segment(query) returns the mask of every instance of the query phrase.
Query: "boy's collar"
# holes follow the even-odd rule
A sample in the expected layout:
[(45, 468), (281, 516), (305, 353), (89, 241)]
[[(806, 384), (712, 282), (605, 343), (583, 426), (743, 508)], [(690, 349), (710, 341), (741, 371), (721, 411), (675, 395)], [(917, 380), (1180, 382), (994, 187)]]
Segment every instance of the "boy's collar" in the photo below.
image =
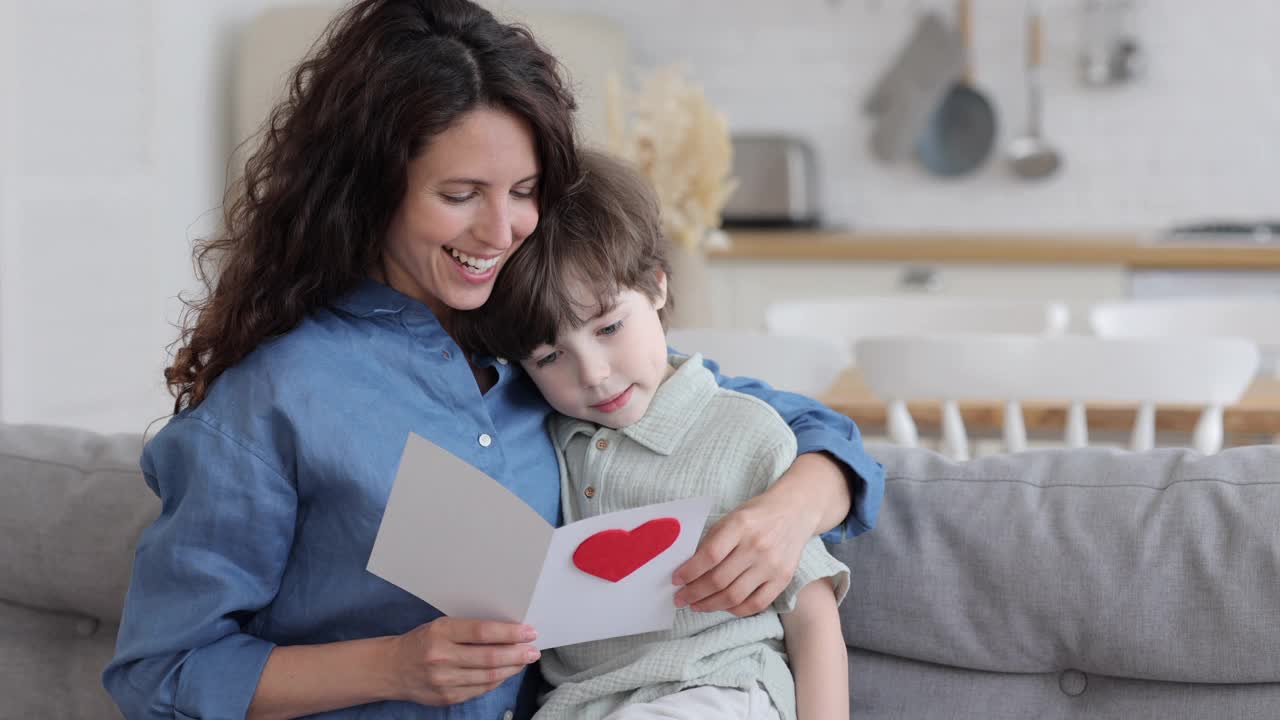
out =
[[(701, 354), (690, 356), (669, 355), (669, 362), (676, 368), (675, 372), (660, 385), (644, 415), (640, 420), (617, 431), (658, 454), (670, 455), (682, 442), (718, 389), (713, 374), (703, 366)], [(591, 436), (601, 426), (581, 420), (557, 422), (555, 439), (558, 447), (565, 448), (572, 437), (580, 432)]]

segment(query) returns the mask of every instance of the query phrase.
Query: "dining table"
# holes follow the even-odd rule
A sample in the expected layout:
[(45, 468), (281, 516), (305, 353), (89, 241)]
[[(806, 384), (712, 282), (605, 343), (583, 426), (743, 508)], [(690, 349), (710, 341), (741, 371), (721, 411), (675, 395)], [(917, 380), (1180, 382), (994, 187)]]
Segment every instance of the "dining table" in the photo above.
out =
[[(1280, 434), (1280, 378), (1270, 375), (1258, 375), (1238, 402), (1224, 408), (1224, 445), (1271, 444)], [(886, 400), (873, 394), (856, 366), (844, 370), (821, 399), (828, 406), (852, 419), (864, 434), (884, 434), (886, 422)], [(1006, 400), (1000, 398), (958, 400), (958, 406), (968, 434), (973, 437), (1000, 437)], [(1021, 401), (1025, 427), (1029, 436), (1045, 437), (1065, 433), (1068, 405), (1064, 402), (1028, 400)], [(1121, 435), (1132, 430), (1137, 410), (1137, 405), (1085, 402), (1089, 433)], [(1158, 405), (1155, 420), (1157, 434), (1191, 434), (1203, 408), (1177, 405)], [(921, 434), (938, 433), (941, 427), (941, 397), (937, 402), (921, 401), (908, 402), (907, 407)]]

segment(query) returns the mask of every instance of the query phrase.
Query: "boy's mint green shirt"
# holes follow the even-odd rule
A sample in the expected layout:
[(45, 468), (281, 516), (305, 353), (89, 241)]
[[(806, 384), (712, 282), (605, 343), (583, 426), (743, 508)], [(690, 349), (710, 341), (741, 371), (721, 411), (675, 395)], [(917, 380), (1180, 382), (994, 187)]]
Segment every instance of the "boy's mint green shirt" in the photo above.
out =
[[(548, 423), (561, 466), (561, 501), (565, 522), (669, 500), (706, 495), (717, 498), (707, 528), (747, 499), (760, 493), (786, 471), (796, 457), (796, 437), (772, 407), (752, 397), (720, 388), (698, 354), (690, 358), (671, 357), (678, 369), (662, 384), (642, 420), (617, 430), (564, 416), (554, 415)], [(770, 696), (783, 720), (795, 720), (794, 682), (786, 660), (779, 612), (792, 611), (798, 590), (815, 579), (831, 577), (840, 601), (849, 587), (849, 569), (829, 555), (820, 539), (810, 539), (794, 578), (771, 608), (754, 616), (741, 619), (727, 612), (698, 612), (679, 608), (672, 630), (565, 646), (543, 653), (542, 673), (553, 686), (534, 720), (603, 718), (624, 704), (650, 701), (689, 687), (707, 685), (748, 689), (758, 682)]]

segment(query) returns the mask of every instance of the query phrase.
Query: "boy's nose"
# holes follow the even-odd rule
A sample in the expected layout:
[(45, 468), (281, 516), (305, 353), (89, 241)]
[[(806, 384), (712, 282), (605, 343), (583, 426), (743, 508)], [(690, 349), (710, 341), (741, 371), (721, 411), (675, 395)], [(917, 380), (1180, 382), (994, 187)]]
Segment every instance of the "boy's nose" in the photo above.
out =
[(608, 378), (610, 374), (608, 363), (594, 359), (588, 359), (583, 362), (581, 368), (581, 380), (584, 387), (589, 388), (597, 387), (604, 383)]

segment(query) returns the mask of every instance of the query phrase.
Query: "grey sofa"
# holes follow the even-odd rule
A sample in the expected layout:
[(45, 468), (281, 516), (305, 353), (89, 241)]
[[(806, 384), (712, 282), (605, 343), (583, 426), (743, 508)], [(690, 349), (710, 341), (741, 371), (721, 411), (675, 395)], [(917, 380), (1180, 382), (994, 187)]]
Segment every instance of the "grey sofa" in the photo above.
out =
[[(1176, 449), (1139, 454), (1102, 450), (1044, 451), (955, 463), (927, 451), (874, 447), (888, 472), (887, 494), (878, 529), (833, 549), (851, 568), (855, 584), (842, 609), (856, 718), (1125, 718), (1280, 718), (1280, 447), (1233, 449), (1208, 458)], [(136, 468), (141, 438), (26, 426), (0, 426), (0, 718), (105, 718), (118, 716), (98, 679), (110, 655), (136, 537), (159, 509)]]

